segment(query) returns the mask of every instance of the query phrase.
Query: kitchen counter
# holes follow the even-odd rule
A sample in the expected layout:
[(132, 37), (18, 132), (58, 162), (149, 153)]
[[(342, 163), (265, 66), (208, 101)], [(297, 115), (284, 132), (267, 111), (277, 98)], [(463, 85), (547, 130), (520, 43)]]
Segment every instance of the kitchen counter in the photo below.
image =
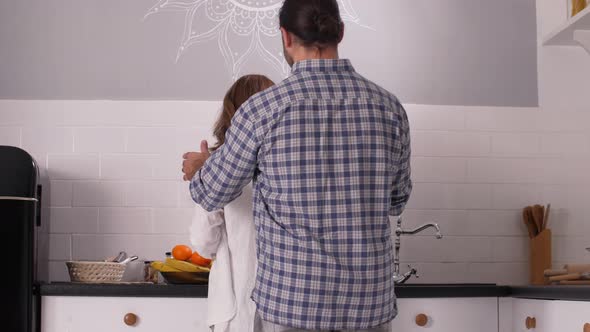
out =
[(518, 286), (510, 287), (510, 296), (517, 298), (539, 299), (548, 300), (580, 301), (590, 301), (590, 286), (571, 286)]
[(396, 294), (398, 298), (458, 298), (467, 297), (471, 298), (482, 297), (503, 297), (509, 295), (509, 287), (505, 286), (500, 286), (493, 284), (405, 284), (396, 286)]
[(67, 296), (108, 297), (150, 297), (191, 298), (206, 298), (208, 293), (208, 285), (177, 285), (161, 284), (139, 283), (101, 284), (64, 283), (58, 283), (40, 284), (39, 291), (41, 296)]
[[(590, 286), (500, 286), (493, 284), (408, 284), (395, 286), (398, 298), (450, 298), (473, 297), (507, 297), (554, 300), (590, 301)], [(207, 298), (208, 285), (178, 285), (137, 283), (123, 284), (93, 284), (71, 283), (51, 283), (40, 285), (38, 289), (42, 296), (86, 296), (91, 297), (95, 296), (104, 297), (159, 297), (182, 298)]]
[[(122, 297), (165, 297), (206, 298), (208, 289), (206, 285), (187, 285), (147, 284), (143, 283), (139, 284), (92, 284), (70, 283), (51, 283), (40, 285), (40, 294), (43, 296), (83, 296)], [(508, 296), (510, 292), (509, 287), (490, 284), (415, 284), (411, 285), (400, 285), (396, 286), (396, 293), (399, 298), (448, 298), (471, 297), (501, 297)]]

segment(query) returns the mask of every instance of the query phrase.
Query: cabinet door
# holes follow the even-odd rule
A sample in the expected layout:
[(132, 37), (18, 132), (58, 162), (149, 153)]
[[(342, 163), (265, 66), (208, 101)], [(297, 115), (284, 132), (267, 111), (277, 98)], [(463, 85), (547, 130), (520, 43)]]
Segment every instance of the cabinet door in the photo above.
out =
[(546, 332), (585, 332), (584, 329), (585, 324), (590, 324), (590, 303), (586, 302), (560, 301), (553, 301), (551, 304), (551, 312), (549, 318), (549, 325), (551, 329)]
[[(118, 298), (100, 297), (57, 297), (51, 296), (42, 298), (42, 332), (157, 332), (183, 331), (202, 332), (208, 332), (210, 328), (206, 327), (206, 299), (164, 298), (134, 298), (122, 297)], [(135, 326), (127, 326), (123, 318), (128, 314), (133, 314), (137, 319)]]
[(498, 314), (499, 318), (499, 332), (510, 332), (513, 330), (514, 312), (514, 299), (507, 297), (499, 298)]
[[(393, 322), (392, 331), (417, 332), (427, 331), (446, 332), (468, 331), (489, 332), (498, 332), (498, 298), (433, 298), (431, 299), (398, 299), (398, 315)], [(426, 326), (420, 326), (417, 323), (417, 316), (422, 315), (422, 319), (426, 318)]]
[[(513, 321), (512, 332), (551, 332), (550, 323), (551, 301), (541, 300), (514, 299), (513, 304)], [(529, 326), (527, 328), (527, 319), (534, 319), (535, 327)]]

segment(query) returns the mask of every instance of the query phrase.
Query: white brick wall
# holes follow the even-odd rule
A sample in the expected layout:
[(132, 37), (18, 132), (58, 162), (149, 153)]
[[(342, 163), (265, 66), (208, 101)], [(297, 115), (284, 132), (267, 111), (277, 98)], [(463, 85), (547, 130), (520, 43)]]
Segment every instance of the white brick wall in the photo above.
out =
[(44, 220), (47, 224), (49, 233), (56, 234), (89, 233), (98, 233), (98, 208), (84, 208), (62, 207), (54, 207), (44, 210), (42, 215), (49, 219)]
[(91, 155), (77, 154), (65, 155), (49, 154), (47, 157), (47, 169), (50, 180), (95, 180), (99, 179), (99, 156), (95, 154)]
[(74, 152), (79, 153), (123, 153), (126, 149), (126, 144), (127, 130), (122, 128), (107, 128), (78, 128), (74, 129)]
[(120, 182), (79, 181), (73, 183), (73, 201), (72, 205), (75, 207), (117, 207), (124, 206), (125, 198), (125, 193), (126, 183)]
[[(583, 250), (590, 242), (586, 217), (589, 178), (588, 174), (590, 131), (569, 117), (583, 121), (590, 118), (578, 111), (566, 113), (549, 109), (499, 109), (466, 107), (406, 105), (413, 132), (413, 174), (415, 190), (404, 217), (406, 227), (415, 227), (427, 222), (438, 221), (446, 237), (438, 241), (427, 233), (403, 239), (402, 260), (420, 267), (421, 277), (417, 282), (480, 282), (523, 283), (527, 281), (528, 242), (519, 211), (524, 205), (553, 202), (552, 227), (555, 233), (555, 259), (559, 262), (588, 260)], [(181, 153), (188, 149), (197, 149), (201, 138), (211, 139), (210, 129), (219, 105), (213, 102), (11, 101), (0, 101), (0, 143), (31, 148), (49, 179), (44, 211), (50, 237), (48, 246), (49, 276), (53, 281), (67, 278), (64, 261), (70, 259), (98, 259), (113, 255), (123, 249), (147, 259), (159, 259), (176, 243), (187, 243), (193, 207), (186, 184), (181, 181)]]

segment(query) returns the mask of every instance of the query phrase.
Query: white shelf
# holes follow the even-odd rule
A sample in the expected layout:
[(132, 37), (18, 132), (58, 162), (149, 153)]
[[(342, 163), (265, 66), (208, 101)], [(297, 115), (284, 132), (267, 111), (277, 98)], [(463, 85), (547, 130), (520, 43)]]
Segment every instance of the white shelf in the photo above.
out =
[(585, 47), (590, 54), (590, 45), (584, 45), (588, 40), (588, 34), (590, 34), (590, 6), (569, 20), (560, 27), (546, 37), (543, 42), (543, 46), (580, 46)]

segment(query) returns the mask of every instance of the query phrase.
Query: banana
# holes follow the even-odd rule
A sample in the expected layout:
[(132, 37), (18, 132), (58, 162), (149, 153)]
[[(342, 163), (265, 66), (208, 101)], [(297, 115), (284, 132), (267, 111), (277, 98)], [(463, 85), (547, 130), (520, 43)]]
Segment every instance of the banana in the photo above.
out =
[(167, 258), (165, 264), (167, 266), (181, 271), (188, 272), (210, 272), (210, 268), (201, 267), (188, 262), (178, 260), (170, 258)]
[(171, 267), (167, 265), (163, 262), (159, 261), (155, 261), (150, 264), (152, 268), (153, 268), (158, 271), (163, 272), (180, 272), (182, 271)]

